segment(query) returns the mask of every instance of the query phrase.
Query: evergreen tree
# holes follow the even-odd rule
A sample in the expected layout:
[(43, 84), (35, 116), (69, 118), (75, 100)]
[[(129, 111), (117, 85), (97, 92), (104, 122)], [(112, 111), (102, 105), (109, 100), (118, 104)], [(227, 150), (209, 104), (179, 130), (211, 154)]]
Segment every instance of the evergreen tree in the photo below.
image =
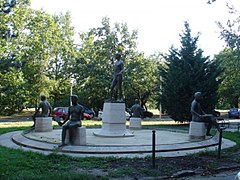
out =
[(169, 115), (176, 121), (181, 121), (179, 122), (188, 121), (191, 119), (190, 106), (193, 99), (193, 94), (197, 91), (201, 91), (203, 95), (203, 101), (202, 105), (205, 111), (205, 112), (212, 113), (213, 110), (217, 101), (217, 96), (216, 92), (218, 88), (219, 83), (216, 79), (219, 74), (219, 71), (215, 62), (210, 60), (209, 57), (203, 57), (203, 51), (197, 47), (197, 43), (199, 38), (199, 34), (195, 37), (191, 37), (191, 30), (188, 22), (185, 22), (185, 30), (180, 37), (181, 46), (180, 51), (172, 46), (169, 51), (169, 54), (165, 56), (167, 63), (167, 67), (163, 75), (163, 84), (162, 105)]

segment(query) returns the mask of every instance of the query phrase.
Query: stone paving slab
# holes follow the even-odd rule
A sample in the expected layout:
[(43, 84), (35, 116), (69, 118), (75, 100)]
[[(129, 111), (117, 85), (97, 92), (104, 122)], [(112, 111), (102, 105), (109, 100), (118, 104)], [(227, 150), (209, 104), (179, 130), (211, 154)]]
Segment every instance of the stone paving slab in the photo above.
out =
[[(152, 143), (152, 130), (144, 130), (146, 129), (131, 131), (131, 133), (135, 135), (132, 137), (102, 137), (96, 136), (92, 133), (99, 131), (99, 128), (90, 128), (92, 129), (87, 129), (86, 133), (87, 145), (104, 145), (104, 146), (108, 145), (112, 146), (116, 145), (120, 146), (129, 145), (151, 145)], [(159, 130), (157, 131), (156, 132), (156, 143), (159, 144), (165, 144), (182, 143), (189, 142), (188, 132), (183, 133), (181, 132), (167, 131)], [(36, 132), (32, 131), (26, 134), (24, 134), (24, 136), (30, 139), (47, 142), (52, 143), (60, 144), (61, 142), (61, 134), (62, 130), (61, 129), (57, 129), (52, 132)]]
[[(0, 138), (0, 145), (15, 148), (20, 148), (26, 150), (32, 150), (47, 153), (55, 152), (62, 154), (66, 154), (74, 156), (107, 156), (130, 157), (143, 157), (151, 155), (152, 151), (151, 138), (152, 130), (140, 130), (134, 131), (134, 137), (114, 138), (105, 138), (94, 136), (93, 133), (96, 129), (87, 129), (87, 146), (65, 146), (61, 148), (58, 148), (58, 143), (60, 143), (61, 129), (50, 132), (42, 133), (36, 133), (32, 132), (24, 134), (24, 131), (17, 131), (1, 135)], [(195, 153), (201, 151), (212, 150), (216, 150), (217, 146), (218, 140), (216, 136), (203, 141), (193, 142), (189, 142), (187, 133), (183, 133), (167, 131), (156, 130), (156, 156), (168, 157), (181, 156), (188, 154)], [(223, 139), (222, 148), (230, 147), (235, 145), (235, 143), (226, 139)]]

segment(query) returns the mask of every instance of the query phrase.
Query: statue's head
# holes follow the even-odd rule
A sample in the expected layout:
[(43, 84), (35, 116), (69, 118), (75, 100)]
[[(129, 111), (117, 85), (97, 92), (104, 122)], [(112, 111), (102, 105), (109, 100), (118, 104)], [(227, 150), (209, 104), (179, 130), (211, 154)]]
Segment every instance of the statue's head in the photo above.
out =
[(196, 92), (194, 95), (195, 99), (199, 99), (201, 96), (202, 95), (201, 92)]
[(45, 95), (41, 95), (41, 99), (42, 101), (46, 100), (46, 96)]
[(72, 103), (75, 104), (78, 102), (78, 96), (76, 95), (72, 95), (71, 98)]
[(135, 104), (139, 104), (140, 103), (139, 99), (135, 99)]
[(118, 61), (121, 57), (121, 54), (120, 53), (116, 53), (115, 56), (115, 57)]

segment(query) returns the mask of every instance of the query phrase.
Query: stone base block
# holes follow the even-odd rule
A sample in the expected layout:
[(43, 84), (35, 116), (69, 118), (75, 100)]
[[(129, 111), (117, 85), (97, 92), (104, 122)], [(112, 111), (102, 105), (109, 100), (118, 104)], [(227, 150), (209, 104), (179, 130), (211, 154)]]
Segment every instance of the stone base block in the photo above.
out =
[(52, 117), (36, 117), (35, 128), (35, 132), (51, 132), (53, 130), (52, 121)]
[(116, 131), (112, 131), (113, 128), (107, 129), (101, 128), (103, 129), (101, 129), (98, 131), (93, 132), (93, 133), (95, 136), (104, 137), (132, 137), (135, 135), (127, 129), (126, 128), (124, 129), (120, 129)]
[(206, 131), (206, 124), (202, 122), (197, 122), (191, 121), (193, 122), (190, 122), (189, 132), (189, 136), (190, 140), (198, 140), (205, 139)]
[(104, 123), (117, 124), (121, 124), (119, 123), (125, 124), (126, 122), (125, 105), (125, 103), (106, 103), (105, 101), (103, 109), (102, 122)]
[[(81, 127), (76, 128), (74, 133), (73, 134), (73, 144), (70, 145), (78, 145), (76, 146), (82, 145), (86, 145), (86, 128), (85, 126), (81, 126)], [(65, 144), (69, 144), (69, 130), (67, 129), (66, 133)]]
[(126, 122), (125, 107), (125, 103), (123, 102), (105, 102), (104, 105), (103, 109), (102, 126), (101, 130), (94, 132), (93, 134), (97, 136), (104, 137), (130, 137), (135, 136), (127, 129), (126, 128)]
[(131, 117), (130, 119), (130, 123), (129, 128), (132, 129), (142, 129), (142, 124), (141, 126), (142, 119), (140, 118), (135, 117)]

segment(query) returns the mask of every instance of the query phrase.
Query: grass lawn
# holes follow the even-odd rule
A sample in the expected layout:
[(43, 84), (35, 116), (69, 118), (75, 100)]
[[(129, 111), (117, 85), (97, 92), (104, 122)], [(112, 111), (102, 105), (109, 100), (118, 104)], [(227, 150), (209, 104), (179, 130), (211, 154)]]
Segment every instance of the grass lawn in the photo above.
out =
[[(151, 166), (151, 157), (129, 159), (131, 158), (99, 157), (86, 157), (82, 158), (72, 157), (65, 155), (61, 155), (54, 153), (47, 155), (19, 150), (6, 148), (0, 146), (0, 179), (87, 179), (99, 179), (120, 178), (131, 177), (129, 178), (142, 177), (151, 177), (168, 176), (180, 169), (183, 166), (179, 160), (180, 159), (157, 158), (157, 166), (154, 170)], [(144, 121), (143, 124), (144, 128), (156, 128), (179, 129), (188, 130), (188, 124), (181, 124), (170, 121), (165, 121), (161, 123), (161, 121)], [(17, 130), (23, 130), (29, 128), (33, 123), (28, 121), (24, 122), (0, 122), (0, 134)], [(223, 136), (235, 141), (238, 145), (233, 148), (222, 151), (223, 157), (231, 152), (232, 153), (238, 151), (240, 144), (240, 132), (231, 133), (229, 132), (224, 132)], [(216, 157), (216, 152), (212, 153), (205, 152), (198, 155), (189, 156), (187, 159), (195, 158), (197, 162), (199, 157), (211, 156), (214, 160)], [(101, 126), (101, 121), (90, 120), (83, 123), (86, 126)], [(213, 169), (216, 165), (215, 163), (210, 165)], [(191, 159), (188, 163), (191, 167)], [(240, 159), (238, 159), (239, 163)]]

